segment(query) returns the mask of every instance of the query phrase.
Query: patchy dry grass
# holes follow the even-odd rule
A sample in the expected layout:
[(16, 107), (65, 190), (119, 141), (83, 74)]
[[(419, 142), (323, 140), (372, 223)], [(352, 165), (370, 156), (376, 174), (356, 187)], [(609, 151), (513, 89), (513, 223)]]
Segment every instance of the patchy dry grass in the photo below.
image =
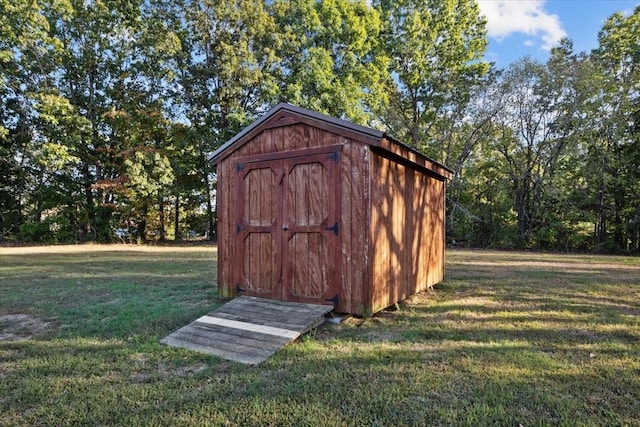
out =
[(257, 367), (249, 367), (192, 352), (160, 346), (158, 339), (215, 307), (215, 247), (82, 246), (59, 248), (0, 248), (0, 345), (0, 425), (500, 425), (640, 425), (640, 258), (474, 251), (449, 251), (447, 278), (430, 293), (419, 294), (400, 304), (400, 310), (384, 311), (369, 319), (351, 319), (340, 325), (326, 324)]

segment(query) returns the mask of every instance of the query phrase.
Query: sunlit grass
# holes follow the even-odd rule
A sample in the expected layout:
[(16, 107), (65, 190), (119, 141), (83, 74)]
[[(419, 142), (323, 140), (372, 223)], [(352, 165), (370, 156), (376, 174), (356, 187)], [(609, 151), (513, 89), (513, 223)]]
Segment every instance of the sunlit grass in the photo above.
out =
[[(23, 338), (0, 341), (0, 425), (323, 425), (472, 425), (640, 425), (640, 258), (476, 251), (449, 251), (447, 262), (447, 279), (432, 291), (409, 298), (396, 310), (384, 311), (369, 319), (351, 319), (339, 325), (324, 325), (255, 368), (159, 344), (160, 338), (215, 307), (216, 247), (93, 246), (86, 247), (0, 249), (0, 335), (10, 329), (11, 315), (25, 315), (34, 322), (14, 332)], [(29, 327), (41, 325), (28, 340)]]

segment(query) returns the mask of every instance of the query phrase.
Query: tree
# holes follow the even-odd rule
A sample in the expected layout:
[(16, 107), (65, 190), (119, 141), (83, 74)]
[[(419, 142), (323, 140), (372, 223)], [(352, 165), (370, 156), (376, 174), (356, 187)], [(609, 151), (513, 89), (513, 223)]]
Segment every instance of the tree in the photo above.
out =
[[(570, 128), (566, 126), (571, 110), (570, 106), (562, 103), (573, 102), (573, 96), (567, 93), (567, 82), (543, 64), (528, 59), (524, 59), (510, 66), (499, 81), (500, 89), (505, 95), (505, 105), (496, 118), (497, 134), (494, 147), (501, 155), (503, 163), (503, 171), (510, 181), (513, 200), (513, 207), (517, 217), (517, 227), (520, 246), (530, 245), (532, 241), (532, 235), (544, 221), (542, 208), (546, 192), (552, 184), (558, 160), (563, 156), (570, 140), (569, 136)], [(567, 50), (559, 49), (554, 52), (551, 61), (565, 60), (570, 53), (566, 44)], [(566, 68), (558, 68), (555, 72), (560, 72)]]
[(278, 67), (279, 99), (327, 114), (347, 119), (360, 124), (373, 124), (372, 106), (377, 104), (387, 96), (387, 87), (391, 79), (387, 71), (388, 58), (381, 45), (382, 22), (379, 13), (363, 1), (343, 0), (330, 0), (319, 2), (312, 0), (278, 0), (273, 3), (272, 9), (276, 20), (278, 34), (277, 55), (281, 59)]
[(264, 3), (245, 0), (230, 1), (210, 0), (188, 1), (180, 13), (183, 29), (180, 33), (183, 50), (176, 56), (178, 79), (182, 94), (179, 107), (190, 129), (186, 136), (198, 158), (196, 167), (200, 176), (207, 207), (210, 239), (215, 237), (215, 219), (213, 207), (214, 181), (213, 171), (206, 158), (210, 153), (238, 132), (251, 121), (274, 99), (277, 88), (273, 71), (277, 64), (275, 30), (275, 23)]
[(489, 69), (489, 64), (482, 60), (487, 44), (484, 18), (480, 16), (477, 4), (472, 0), (409, 0), (395, 1), (379, 0), (373, 3), (380, 12), (385, 25), (383, 35), (384, 49), (391, 58), (389, 69), (395, 85), (389, 96), (389, 103), (378, 112), (392, 134), (439, 161), (445, 161), (447, 131), (468, 103), (473, 92)]
[(638, 120), (640, 104), (640, 6), (631, 15), (625, 16), (621, 13), (616, 13), (607, 20), (599, 34), (599, 47), (591, 53), (591, 58), (597, 69), (598, 83), (594, 90), (594, 95), (588, 106), (591, 119), (587, 135), (588, 167), (598, 172), (588, 177), (591, 188), (595, 189), (595, 212), (594, 243), (597, 250), (639, 250), (640, 216), (640, 199), (639, 192), (640, 173), (639, 169), (640, 147), (638, 143)]
[(16, 232), (20, 224), (33, 220), (39, 221), (45, 204), (42, 198), (48, 185), (49, 176), (44, 159), (54, 152), (63, 153), (54, 146), (42, 146), (47, 141), (44, 135), (47, 127), (47, 118), (38, 113), (37, 107), (42, 104), (59, 105), (64, 112), (64, 100), (60, 99), (51, 77), (61, 58), (62, 44), (52, 31), (51, 23), (68, 16), (70, 9), (68, 2), (62, 1), (51, 3), (47, 2), (7, 1), (2, 0), (0, 5), (3, 12), (0, 16), (0, 205), (0, 238), (7, 233)]

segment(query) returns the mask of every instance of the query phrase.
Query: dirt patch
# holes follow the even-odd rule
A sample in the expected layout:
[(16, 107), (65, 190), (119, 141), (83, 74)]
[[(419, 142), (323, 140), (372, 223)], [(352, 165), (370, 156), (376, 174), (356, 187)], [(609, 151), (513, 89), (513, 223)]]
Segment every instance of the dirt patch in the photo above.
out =
[(44, 332), (49, 328), (49, 322), (45, 322), (32, 316), (25, 314), (10, 314), (0, 316), (0, 341), (7, 340), (11, 340), (28, 339)]

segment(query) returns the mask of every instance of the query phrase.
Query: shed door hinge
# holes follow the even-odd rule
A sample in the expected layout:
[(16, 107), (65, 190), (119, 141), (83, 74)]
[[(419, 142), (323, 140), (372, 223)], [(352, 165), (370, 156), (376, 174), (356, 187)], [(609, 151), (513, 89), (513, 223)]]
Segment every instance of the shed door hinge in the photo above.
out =
[(327, 153), (327, 158), (331, 159), (332, 160), (336, 163), (338, 163), (339, 156), (338, 151), (335, 151), (328, 154)]
[(339, 295), (337, 294), (332, 298), (330, 298), (325, 300), (326, 302), (330, 302), (334, 307), (334, 308), (338, 306), (339, 300)]
[(240, 285), (237, 285), (236, 288), (236, 295), (240, 295), (241, 292), (246, 292), (246, 290), (241, 288)]
[(334, 222), (336, 223), (332, 226), (330, 227), (325, 227), (324, 230), (331, 231), (333, 231), (335, 235), (338, 235), (339, 229), (339, 227), (338, 222)]

